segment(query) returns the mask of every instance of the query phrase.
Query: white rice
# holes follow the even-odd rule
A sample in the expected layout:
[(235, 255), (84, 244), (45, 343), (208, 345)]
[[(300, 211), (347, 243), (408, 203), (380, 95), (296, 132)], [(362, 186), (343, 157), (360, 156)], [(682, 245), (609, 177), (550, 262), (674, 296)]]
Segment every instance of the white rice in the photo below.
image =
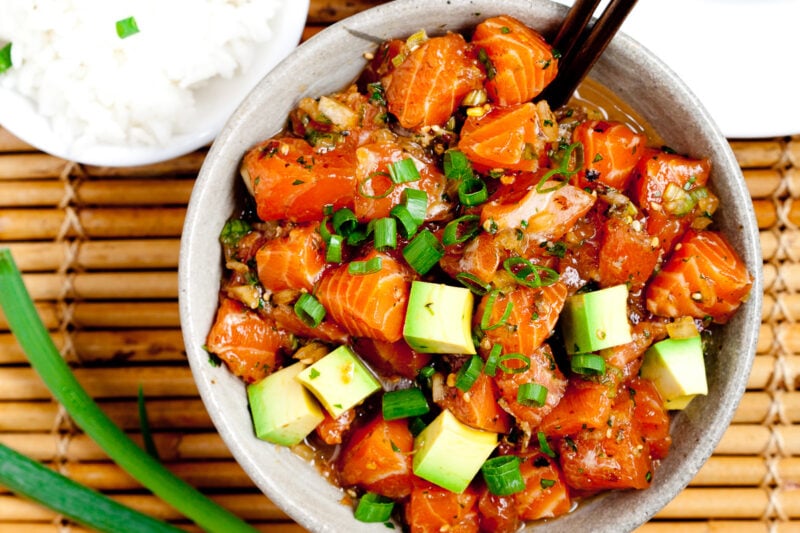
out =
[[(32, 100), (39, 112), (50, 119), (53, 129), (60, 138), (72, 144), (159, 145), (184, 132), (182, 126), (194, 110), (194, 91), (216, 77), (228, 78), (247, 70), (257, 45), (270, 39), (272, 32), (269, 24), (282, 0), (0, 0), (0, 41), (11, 41), (13, 67), (0, 75), (0, 85)], [(116, 33), (116, 21), (134, 16), (140, 32), (122, 40)]]

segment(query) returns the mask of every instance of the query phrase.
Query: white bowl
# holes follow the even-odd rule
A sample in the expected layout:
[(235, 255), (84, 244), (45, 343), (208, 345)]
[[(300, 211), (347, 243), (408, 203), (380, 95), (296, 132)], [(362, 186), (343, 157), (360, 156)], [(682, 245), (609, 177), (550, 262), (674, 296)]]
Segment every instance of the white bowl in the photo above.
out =
[[(218, 430), (239, 463), (266, 495), (309, 531), (386, 532), (386, 526), (356, 522), (351, 508), (341, 503), (343, 493), (320, 476), (314, 467), (287, 449), (258, 440), (254, 435), (243, 383), (224, 368), (211, 366), (202, 347), (214, 318), (222, 269), (218, 233), (234, 208), (234, 192), (240, 160), (247, 149), (283, 128), (288, 113), (301, 97), (327, 94), (347, 86), (364, 66), (363, 54), (385, 38), (409, 35), (424, 27), (430, 35), (472, 27), (483, 18), (503, 13), (518, 17), (551, 38), (566, 14), (566, 7), (543, 0), (398, 0), (356, 15), (322, 32), (302, 45), (260, 83), (229, 121), (210, 150), (193, 191), (184, 229), (179, 270), (181, 319), (188, 356), (201, 396)], [(750, 299), (718, 334), (719, 346), (708, 359), (709, 393), (673, 418), (673, 448), (655, 474), (653, 484), (648, 490), (611, 492), (580, 504), (576, 511), (544, 525), (532, 524), (528, 531), (629, 531), (644, 523), (683, 489), (711, 454), (729, 423), (744, 391), (754, 355), (761, 310), (761, 262), (759, 236), (749, 193), (730, 147), (701, 104), (675, 74), (648, 51), (623, 34), (616, 37), (591, 74), (594, 79), (624, 98), (677, 152), (712, 158), (712, 185), (720, 197), (722, 207), (715, 217), (717, 224), (743, 258), (755, 279)]]
[(20, 139), (42, 151), (69, 160), (87, 164), (105, 166), (134, 166), (160, 162), (189, 153), (211, 143), (239, 104), (263, 77), (295, 48), (300, 40), (308, 12), (309, 0), (284, 0), (270, 23), (273, 34), (270, 40), (259, 46), (249, 69), (230, 78), (215, 77), (194, 91), (195, 103), (195, 113), (184, 118), (184, 133), (174, 136), (165, 144), (151, 145), (101, 144), (89, 145), (75, 144), (58, 136), (54, 131), (50, 120), (39, 112), (34, 102), (18, 93), (0, 86), (0, 124)]

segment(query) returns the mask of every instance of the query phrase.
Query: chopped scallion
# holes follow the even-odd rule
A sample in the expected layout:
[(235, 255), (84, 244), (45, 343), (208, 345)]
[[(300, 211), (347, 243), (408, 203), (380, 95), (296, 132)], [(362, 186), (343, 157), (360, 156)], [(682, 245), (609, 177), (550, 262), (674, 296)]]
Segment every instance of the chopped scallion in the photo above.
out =
[[(358, 191), (361, 196), (368, 199), (380, 199), (388, 197), (393, 192), (395, 185), (388, 173), (384, 172), (372, 172), (363, 180), (358, 184)], [(382, 192), (376, 192), (376, 184), (374, 181), (381, 178), (385, 179), (385, 190)], [(367, 189), (369, 186), (369, 192)]]
[(548, 267), (535, 264), (524, 258), (515, 256), (507, 259), (503, 262), (503, 267), (514, 279), (518, 283), (527, 287), (538, 288), (552, 285), (558, 281), (559, 277), (558, 272)]
[(513, 309), (513, 302), (509, 299), (501, 317), (498, 321), (493, 324), (489, 323), (493, 313), (494, 307), (497, 299), (501, 294), (501, 290), (495, 289), (490, 291), (487, 297), (487, 301), (481, 316), (480, 325), (481, 330), (488, 331), (498, 328), (505, 325)]
[(408, 420), (408, 424), (409, 430), (414, 438), (423, 431), (427, 425), (423, 419), (419, 417), (413, 417)]
[(389, 167), (389, 174), (393, 183), (397, 184), (418, 181), (421, 177), (417, 169), (413, 159), (409, 157), (392, 163)]
[(397, 248), (397, 234), (396, 219), (390, 217), (386, 217), (375, 220), (374, 229), (374, 246), (376, 250), (383, 251)]
[(474, 384), (481, 372), (483, 365), (482, 359), (476, 355), (472, 355), (469, 359), (459, 370), (456, 375), (455, 386), (463, 392), (467, 392)]
[(11, 53), (12, 43), (10, 42), (3, 46), (0, 50), (0, 73), (4, 72), (12, 67), (12, 62)]
[(425, 229), (418, 234), (410, 243), (403, 248), (402, 253), (407, 263), (419, 274), (424, 275), (439, 262), (444, 255), (444, 248), (433, 233), (429, 230)]
[(391, 209), (390, 214), (397, 219), (400, 224), (398, 229), (401, 235), (406, 238), (412, 237), (416, 232), (419, 226), (414, 217), (406, 205), (401, 204), (395, 206)]
[(602, 356), (595, 354), (576, 354), (572, 356), (571, 363), (571, 370), (577, 374), (586, 375), (601, 375), (605, 373), (605, 360)]
[(502, 346), (496, 342), (492, 347), (492, 348), (485, 362), (483, 372), (490, 377), (495, 377), (497, 368), (502, 351)]
[(485, 283), (476, 276), (468, 272), (459, 272), (454, 278), (475, 294), (481, 296), (487, 293), (490, 289), (492, 285)]
[(423, 393), (419, 388), (413, 387), (414, 388), (396, 390), (387, 392), (383, 395), (382, 402), (382, 412), (384, 420), (390, 420), (422, 416), (430, 411), (430, 407)]
[(382, 257), (377, 256), (365, 261), (353, 261), (348, 264), (348, 273), (352, 275), (365, 275), (375, 273), (381, 270), (382, 266)]
[[(515, 352), (516, 353), (503, 354), (498, 361), (498, 368), (506, 373), (513, 374), (522, 373), (528, 370), (530, 367), (531, 362), (529, 357), (523, 354)], [(513, 361), (517, 361), (518, 363), (508, 364)]]
[(449, 222), (445, 227), (442, 237), (442, 243), (446, 246), (465, 242), (479, 233), (480, 229), (480, 217), (477, 215), (464, 215)]
[(462, 180), (458, 187), (458, 191), (459, 201), (466, 206), (476, 206), (485, 202), (488, 198), (488, 193), (486, 185), (484, 181), (478, 178), (471, 178), (469, 179)]
[(341, 208), (333, 213), (332, 218), (332, 225), (335, 233), (346, 237), (358, 228), (358, 221), (353, 211), (348, 208)]
[(520, 467), (521, 461), (519, 457), (512, 455), (496, 456), (488, 460), (481, 466), (481, 471), (487, 487), (490, 493), (500, 496), (506, 496), (514, 494), (525, 489), (526, 485), (521, 473)]
[(303, 292), (294, 305), (295, 314), (307, 325), (313, 328), (318, 327), (326, 315), (326, 311), (322, 304), (312, 294)]
[(422, 190), (414, 189), (409, 187), (403, 190), (401, 197), (403, 203), (417, 225), (421, 225), (425, 220), (427, 216), (428, 196), (426, 192)]
[(360, 521), (369, 523), (378, 522), (385, 522), (389, 520), (393, 511), (394, 503), (391, 499), (374, 493), (368, 492), (360, 499), (355, 511), (355, 518)]
[(326, 262), (333, 263), (341, 263), (342, 261), (343, 244), (344, 240), (343, 237), (337, 234), (332, 234), (327, 242), (326, 251)]
[(473, 178), (473, 171), (469, 161), (462, 151), (452, 149), (445, 151), (443, 158), (443, 165), (446, 178), (457, 180), (464, 180)]
[(116, 21), (116, 33), (120, 39), (124, 39), (133, 35), (139, 32), (138, 24), (133, 16)]
[(530, 382), (528, 383), (524, 383), (519, 387), (517, 397), (517, 402), (523, 405), (531, 407), (541, 407), (545, 405), (548, 393), (548, 389), (542, 385), (534, 382)]
[(547, 438), (544, 432), (540, 431), (537, 434), (537, 438), (541, 451), (546, 455), (553, 458), (557, 455), (555, 453), (548, 443)]

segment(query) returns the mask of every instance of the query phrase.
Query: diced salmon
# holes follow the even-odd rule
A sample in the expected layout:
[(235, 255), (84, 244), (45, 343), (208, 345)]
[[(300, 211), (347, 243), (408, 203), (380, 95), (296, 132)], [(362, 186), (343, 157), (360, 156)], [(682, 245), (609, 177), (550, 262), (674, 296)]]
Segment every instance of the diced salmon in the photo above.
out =
[(535, 352), (551, 334), (567, 297), (567, 288), (561, 281), (551, 285), (539, 288), (518, 286), (507, 292), (498, 292), (491, 309), (487, 313), (486, 309), (492, 293), (483, 296), (474, 314), (474, 325), (479, 327), (485, 312), (487, 314), (485, 324), (490, 327), (500, 323), (507, 308), (511, 304), (510, 313), (503, 325), (484, 331), (490, 345), (498, 343), (502, 346), (504, 353), (521, 353), (527, 355)]
[(648, 233), (617, 217), (610, 217), (605, 220), (602, 243), (599, 252), (599, 282), (602, 288), (622, 284), (628, 284), (630, 293), (637, 293), (643, 289), (644, 285), (656, 268), (661, 254), (658, 239), (653, 237)]
[(262, 379), (277, 369), (282, 360), (282, 352), (289, 349), (291, 344), (289, 335), (277, 328), (274, 322), (249, 309), (236, 300), (222, 296), (215, 321), (208, 335), (206, 343), (207, 349), (224, 361), (233, 374), (239, 377), (246, 383), (252, 383)]
[(365, 337), (388, 342), (395, 342), (401, 340), (412, 276), (409, 268), (389, 254), (373, 251), (362, 260), (367, 261), (375, 257), (381, 257), (382, 269), (373, 273), (360, 275), (348, 273), (348, 265), (342, 265), (326, 272), (317, 286), (317, 297), (336, 323), (340, 325), (351, 335), (357, 337)]
[(605, 430), (584, 429), (573, 435), (562, 439), (559, 444), (559, 460), (567, 483), (571, 488), (588, 492), (617, 489), (643, 489), (649, 487), (652, 474), (652, 465), (648, 443), (644, 441), (638, 424), (634, 423), (634, 404), (629, 394), (619, 394), (609, 416)]
[(670, 417), (664, 407), (664, 402), (654, 384), (647, 379), (636, 377), (628, 383), (629, 392), (632, 396), (634, 404), (634, 417), (636, 422), (640, 427), (643, 438), (648, 444), (653, 459), (663, 459), (667, 455), (672, 442), (670, 434)]
[(305, 140), (286, 137), (266, 141), (247, 152), (242, 163), (242, 173), (255, 197), (258, 215), (263, 221), (280, 220), (304, 222), (322, 219), (324, 206), (331, 205), (335, 208), (353, 207), (355, 191), (355, 160), (352, 149), (342, 148), (318, 154)]
[(643, 320), (631, 326), (632, 342), (602, 350), (601, 354), (606, 361), (607, 365), (612, 366), (620, 371), (620, 374), (609, 372), (608, 376), (617, 377), (619, 382), (624, 382), (638, 374), (642, 356), (652, 343), (661, 340), (667, 336), (666, 326), (665, 322), (657, 320)]
[(491, 283), (504, 255), (494, 241), (494, 236), (488, 233), (482, 232), (472, 239), (463, 247), (452, 246), (447, 249), (446, 254), (440, 261), (440, 265), (447, 274), (454, 278), (460, 273), (464, 272), (476, 276), (482, 283)]
[(342, 444), (344, 435), (349, 431), (351, 425), (356, 417), (356, 413), (355, 409), (348, 409), (335, 419), (326, 410), (324, 419), (315, 429), (315, 431), (322, 441), (329, 445)]
[(399, 39), (390, 39), (380, 44), (373, 54), (372, 58), (368, 63), (362, 72), (358, 81), (358, 85), (361, 91), (368, 92), (368, 85), (380, 82), (381, 79), (392, 72), (395, 67), (396, 57), (400, 56), (407, 51), (406, 41)]
[(465, 154), (477, 170), (487, 170), (499, 168), (532, 172), (540, 168), (540, 159), (544, 157), (546, 144), (550, 140), (545, 132), (544, 119), (540, 117), (537, 106), (529, 102), (506, 107), (495, 107), (481, 116), (468, 116), (463, 126), (457, 148)]
[(325, 342), (339, 344), (346, 344), (349, 339), (348, 333), (340, 326), (326, 316), (323, 320), (317, 327), (313, 328), (306, 324), (294, 311), (293, 305), (281, 304), (270, 305), (265, 311), (265, 314), (274, 320), (278, 327), (293, 335), (309, 339), (319, 339)]
[(420, 369), (427, 365), (431, 359), (431, 355), (415, 351), (402, 339), (395, 342), (387, 342), (363, 337), (354, 340), (354, 349), (368, 364), (383, 375), (404, 377), (410, 379), (415, 379)]
[(460, 105), (463, 99), (470, 91), (480, 89), (484, 79), (484, 74), (471, 53), (468, 45), (460, 34), (449, 33), (443, 36), (430, 38), (415, 49), (388, 75), (382, 79), (389, 111), (396, 116), (401, 126), (408, 129), (418, 129), (426, 126), (443, 125)]
[[(499, 367), (495, 379), (501, 392), (501, 406), (514, 416), (521, 427), (531, 430), (539, 425), (543, 417), (557, 405), (565, 392), (567, 381), (556, 364), (549, 346), (545, 344), (538, 349), (528, 355), (530, 362), (529, 368), (524, 370), (519, 361), (512, 359), (504, 363), (512, 371), (508, 372)], [(536, 383), (548, 389), (544, 405), (540, 406), (522, 404), (517, 401), (519, 388), (523, 383)]]
[(521, 521), (513, 495), (503, 496), (492, 494), (484, 485), (479, 492), (478, 508), (480, 520), (480, 527), (481, 531), (489, 531), (493, 533), (514, 533), (520, 530)]
[(521, 456), (520, 471), (525, 482), (525, 489), (513, 495), (519, 515), (523, 520), (537, 520), (557, 517), (567, 513), (571, 507), (571, 498), (563, 475), (558, 465), (544, 454), (539, 452)]
[[(517, 179), (512, 185), (501, 187), (483, 207), (481, 213), (481, 225), (489, 231), (521, 230), (533, 246), (538, 246), (541, 242), (558, 240), (568, 232), (594, 205), (596, 198), (582, 189), (568, 184), (547, 192), (538, 192), (536, 187), (538, 179), (530, 175)], [(542, 190), (547, 190), (554, 186), (556, 182), (548, 181)]]
[(476, 428), (498, 433), (508, 433), (511, 427), (511, 421), (508, 413), (498, 405), (499, 391), (495, 381), (482, 372), (469, 390), (465, 392), (454, 386), (445, 386), (444, 395), (438, 403), (443, 409), (447, 409), (459, 420), (463, 423)]
[(579, 124), (573, 132), (573, 141), (583, 143), (583, 169), (579, 174), (579, 181), (577, 185), (582, 188), (590, 186), (594, 183), (600, 183), (620, 191), (626, 191), (629, 180), (636, 165), (643, 155), (647, 140), (645, 134), (637, 134), (626, 125), (618, 122), (599, 120), (591, 120)]
[(256, 254), (258, 276), (264, 288), (273, 291), (291, 289), (311, 291), (316, 282), (322, 274), (326, 266), (324, 244), (315, 224), (309, 224), (291, 229), (287, 235), (266, 242)]
[(676, 318), (686, 315), (701, 319), (709, 317), (716, 323), (725, 324), (748, 296), (752, 283), (752, 278), (742, 260), (722, 234), (712, 231), (699, 231), (690, 230), (683, 237), (668, 260), (650, 282), (646, 290), (648, 310), (656, 315)]
[[(359, 220), (366, 221), (389, 216), (392, 208), (401, 203), (404, 190), (410, 188), (426, 192), (428, 204), (426, 219), (434, 219), (440, 217), (451, 209), (452, 205), (443, 195), (445, 191), (446, 179), (432, 161), (425, 161), (412, 156), (396, 143), (385, 141), (359, 147), (356, 151), (357, 164), (356, 173), (358, 192), (355, 197), (355, 214)], [(389, 176), (389, 168), (391, 164), (408, 158), (412, 159), (420, 175), (420, 180), (403, 183), (393, 184)]]
[(340, 483), (345, 487), (354, 486), (391, 498), (401, 498), (411, 494), (413, 477), (412, 462), (413, 437), (405, 419), (385, 421), (380, 414), (364, 425), (353, 429), (338, 459)]
[(477, 510), (477, 493), (469, 486), (461, 495), (417, 478), (409, 499), (405, 506), (405, 518), (410, 527), (410, 533), (440, 533), (444, 531), (451, 533), (477, 533), (479, 529), (479, 520)]
[(540, 34), (520, 21), (510, 16), (503, 15), (487, 19), (476, 26), (471, 43), (476, 49), (484, 51), (487, 57), (487, 79), (485, 86), (491, 100), (502, 106), (514, 105), (532, 100), (553, 80), (558, 70), (558, 61), (555, 57), (551, 47)]
[(570, 380), (563, 396), (558, 404), (543, 419), (538, 429), (550, 437), (561, 437), (576, 433), (584, 428), (601, 428), (606, 425), (613, 403), (612, 397), (616, 391), (609, 388), (609, 385), (576, 378)]

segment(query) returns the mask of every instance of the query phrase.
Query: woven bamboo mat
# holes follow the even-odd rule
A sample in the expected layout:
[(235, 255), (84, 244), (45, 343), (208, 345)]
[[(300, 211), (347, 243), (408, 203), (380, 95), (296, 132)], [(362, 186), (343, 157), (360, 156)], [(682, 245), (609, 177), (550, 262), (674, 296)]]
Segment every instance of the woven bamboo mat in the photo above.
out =
[[(303, 531), (256, 489), (235, 461), (215, 431), (197, 393), (184, 353), (179, 327), (176, 274), (180, 233), (190, 191), (205, 154), (203, 150), (162, 164), (131, 168), (102, 168), (75, 164), (36, 151), (0, 128), (0, 245), (10, 247), (43, 319), (82, 384), (116, 423), (138, 438), (137, 393), (142, 386), (161, 458), (174, 472), (264, 532), (291, 533)], [(800, 135), (790, 138), (731, 142), (748, 184), (759, 223), (764, 260), (765, 294), (758, 353), (746, 393), (716, 452), (684, 491), (640, 531), (646, 533), (681, 531), (800, 532), (800, 394), (796, 391), (800, 370)], [(150, 494), (114, 464), (78, 430), (31, 369), (0, 316), (0, 441), (126, 504), (160, 518), (181, 524), (182, 516)], [(28, 533), (80, 531), (49, 511), (0, 489), (0, 531)], [(378, 0), (312, 1), (306, 37), (337, 19), (382, 2)]]

